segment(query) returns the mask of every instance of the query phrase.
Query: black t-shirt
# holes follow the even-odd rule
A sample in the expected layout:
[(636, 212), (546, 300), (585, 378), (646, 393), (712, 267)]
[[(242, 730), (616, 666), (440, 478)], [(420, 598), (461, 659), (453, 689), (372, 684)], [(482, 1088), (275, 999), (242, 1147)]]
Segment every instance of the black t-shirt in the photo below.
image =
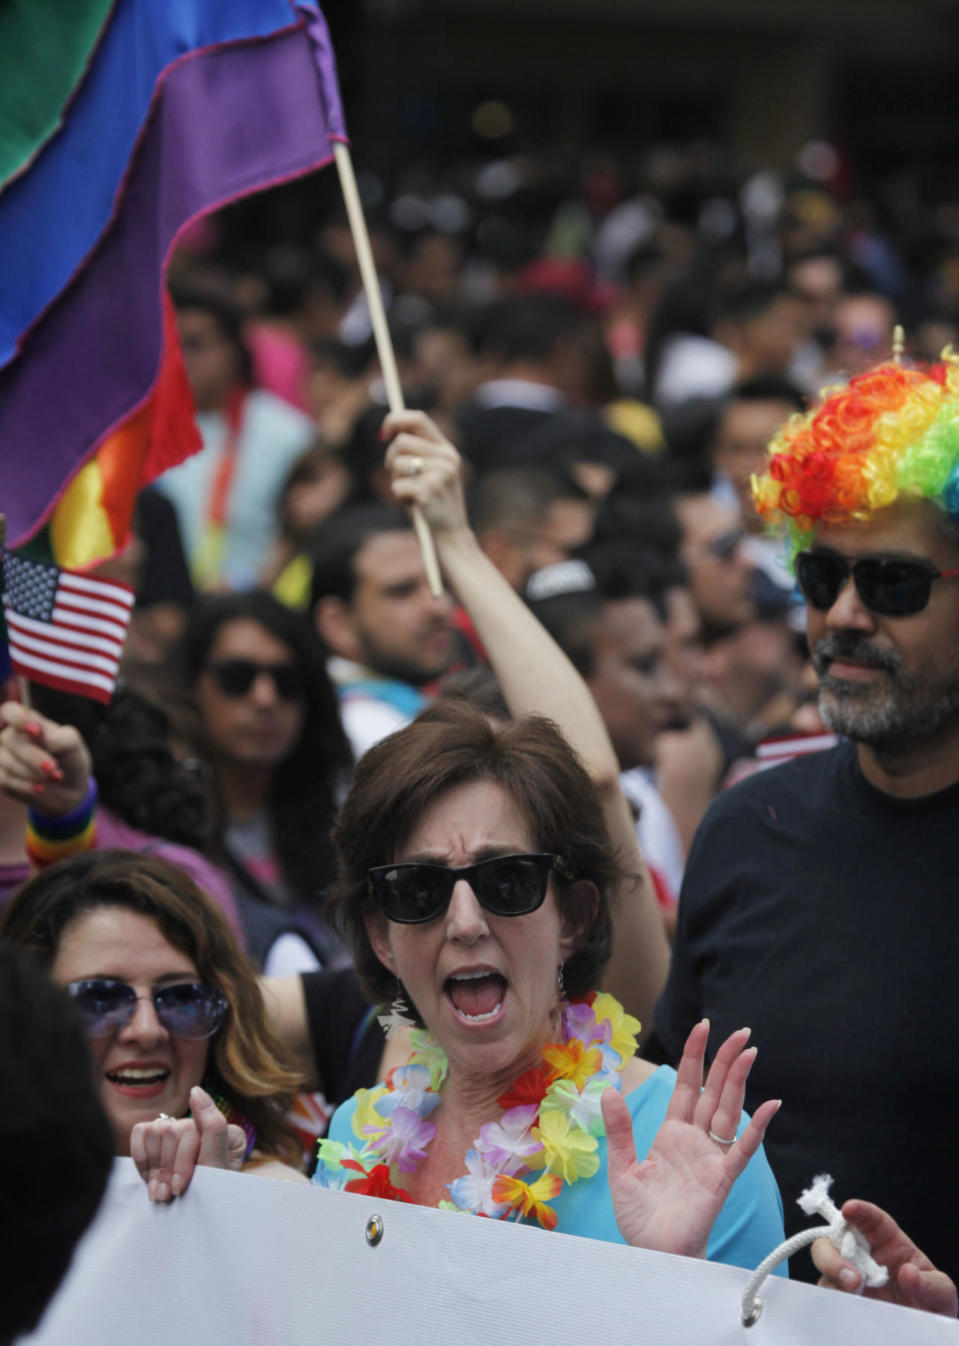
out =
[[(671, 973), (655, 1014), (656, 1031), (669, 1060), (677, 1060), (688, 1030), (704, 1015), (711, 1019), (711, 1051), (734, 1029), (750, 1025), (759, 1054), (750, 1078), (745, 1107), (751, 1111), (766, 1098), (782, 1098), (784, 1105), (767, 1132), (766, 1152), (781, 1188), (788, 1235), (810, 1224), (795, 1202), (817, 1173), (832, 1173), (837, 1202), (856, 1196), (882, 1205), (940, 1268), (959, 1277), (959, 1155), (954, 1144), (959, 1122), (959, 1060), (951, 1035), (959, 1030), (959, 785), (916, 800), (897, 800), (870, 786), (860, 771), (854, 744), (845, 744), (758, 774), (717, 798), (707, 813), (691, 848), (680, 904)], [(790, 1275), (813, 1280), (812, 1260), (802, 1253)]]
[(359, 1087), (372, 1087), (377, 1081), (377, 1071), (385, 1043), (383, 1032), (361, 989), (355, 972), (352, 967), (303, 973), (302, 980), (308, 1022), (319, 1084), (328, 1103), (335, 1107), (350, 1098)]

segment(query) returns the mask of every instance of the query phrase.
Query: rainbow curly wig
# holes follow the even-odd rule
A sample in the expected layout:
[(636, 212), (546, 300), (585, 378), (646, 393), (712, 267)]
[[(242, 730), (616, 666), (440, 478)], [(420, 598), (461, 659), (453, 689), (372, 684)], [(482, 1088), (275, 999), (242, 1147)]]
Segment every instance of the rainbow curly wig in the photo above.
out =
[(939, 364), (910, 366), (891, 361), (852, 379), (847, 386), (824, 390), (824, 400), (809, 413), (793, 415), (768, 447), (769, 461), (764, 475), (751, 479), (757, 513), (771, 525), (786, 527), (791, 555), (809, 544), (816, 524), (864, 520), (901, 499), (930, 500), (959, 522), (959, 360), (947, 351)]

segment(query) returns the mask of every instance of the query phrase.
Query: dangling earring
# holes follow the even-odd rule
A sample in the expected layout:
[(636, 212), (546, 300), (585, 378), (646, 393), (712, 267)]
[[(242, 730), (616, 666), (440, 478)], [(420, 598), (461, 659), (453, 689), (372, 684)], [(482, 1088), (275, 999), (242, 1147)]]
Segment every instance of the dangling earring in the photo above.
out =
[(378, 1015), (377, 1019), (388, 1040), (405, 1028), (415, 1026), (415, 1021), (409, 1017), (409, 1008), (404, 998), (404, 989), (397, 979), (395, 997), (387, 1013)]
[(557, 968), (556, 978), (558, 995), (561, 1000), (565, 998), (564, 969), (564, 965), (560, 964)]

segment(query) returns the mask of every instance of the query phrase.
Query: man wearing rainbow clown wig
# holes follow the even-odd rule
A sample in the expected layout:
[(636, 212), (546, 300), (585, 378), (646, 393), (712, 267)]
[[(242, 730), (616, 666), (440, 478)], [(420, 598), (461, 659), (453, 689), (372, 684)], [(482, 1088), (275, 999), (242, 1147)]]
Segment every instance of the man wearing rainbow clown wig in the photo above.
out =
[[(677, 1055), (689, 1026), (708, 1015), (718, 1040), (741, 1023), (755, 1027), (762, 1047), (745, 1100), (781, 1096), (783, 1110), (767, 1140), (767, 1153), (783, 1194), (788, 1234), (804, 1223), (795, 1201), (817, 1172), (833, 1173), (837, 1192), (883, 1205), (937, 1265), (955, 1277), (959, 1261), (953, 1140), (959, 1108), (959, 1064), (939, 1046), (959, 1021), (959, 364), (947, 350), (940, 365), (918, 367), (893, 359), (833, 390), (809, 414), (793, 416), (770, 445), (767, 471), (752, 484), (759, 515), (787, 532), (797, 583), (806, 601), (808, 643), (820, 684), (820, 715), (842, 738), (837, 747), (758, 774), (717, 799), (701, 823), (687, 864), (672, 971), (656, 1012), (656, 1029), (668, 1057)], [(873, 1293), (921, 1305), (912, 1270), (899, 1281), (895, 1266), (890, 1289)], [(811, 1279), (814, 1269), (795, 1260), (791, 1274)]]

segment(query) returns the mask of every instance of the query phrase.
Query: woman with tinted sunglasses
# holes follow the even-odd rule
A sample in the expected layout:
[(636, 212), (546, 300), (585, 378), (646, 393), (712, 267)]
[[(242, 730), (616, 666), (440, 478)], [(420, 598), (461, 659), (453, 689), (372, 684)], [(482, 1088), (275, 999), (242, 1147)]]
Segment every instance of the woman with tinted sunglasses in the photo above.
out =
[[(751, 1123), (740, 1111), (753, 1056), (746, 1031), (734, 1034), (718, 1051), (705, 1089), (700, 1089), (708, 1025), (693, 1029), (678, 1075), (635, 1056), (638, 1024), (603, 987), (618, 908), (635, 904), (640, 887), (636, 843), (610, 837), (621, 813), (605, 807), (588, 771), (554, 723), (533, 714), (506, 724), (453, 699), (435, 704), (408, 727), (377, 744), (360, 761), (334, 832), (339, 871), (327, 909), (351, 946), (369, 999), (393, 1007), (384, 1017), (389, 1027), (415, 1022), (412, 1057), (381, 1089), (362, 1093), (336, 1111), (328, 1140), (320, 1142), (317, 1183), (501, 1218), (530, 1219), (565, 1232), (752, 1265), (782, 1236), (781, 1205), (759, 1143), (778, 1104), (762, 1104)], [(458, 512), (458, 456), (426, 417), (409, 413), (387, 419), (395, 495), (423, 507), (435, 534), (440, 560), (489, 651), (513, 715), (533, 709), (538, 694), (594, 762), (604, 760), (605, 734), (556, 648), (475, 545)], [(629, 922), (615, 925), (616, 939), (629, 946)], [(553, 670), (566, 698), (555, 700)]]
[(299, 1147), (282, 1121), (299, 1079), (287, 1052), (268, 1027), (254, 973), (219, 910), (181, 870), (158, 858), (121, 851), (88, 852), (50, 867), (20, 890), (3, 914), (0, 938), (30, 951), (71, 997), (90, 1044), (97, 1086), (113, 1130), (117, 1155), (132, 1155), (153, 1199), (166, 1201), (186, 1190), (196, 1163), (298, 1179)]

